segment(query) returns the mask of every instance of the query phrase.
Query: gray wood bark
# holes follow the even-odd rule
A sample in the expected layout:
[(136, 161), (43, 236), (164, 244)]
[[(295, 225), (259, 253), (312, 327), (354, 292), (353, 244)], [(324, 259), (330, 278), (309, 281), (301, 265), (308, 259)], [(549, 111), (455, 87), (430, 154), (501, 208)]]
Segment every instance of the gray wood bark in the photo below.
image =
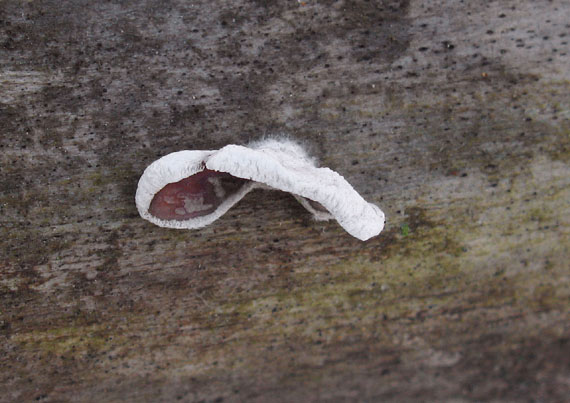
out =
[[(0, 401), (8, 401), (448, 401), (562, 401), (570, 395), (569, 344), (569, 212), (570, 6), (568, 1), (419, 1), (260, 1), (6, 1), (0, 1)], [(145, 167), (159, 156), (182, 149), (215, 149), (229, 143), (243, 144), (268, 135), (283, 135), (303, 142), (324, 165), (340, 172), (366, 199), (381, 206), (388, 216), (386, 231), (366, 243), (352, 238), (334, 223), (315, 223), (292, 197), (278, 192), (254, 191), (215, 224), (197, 232), (162, 229), (140, 219), (133, 202), (137, 181)]]

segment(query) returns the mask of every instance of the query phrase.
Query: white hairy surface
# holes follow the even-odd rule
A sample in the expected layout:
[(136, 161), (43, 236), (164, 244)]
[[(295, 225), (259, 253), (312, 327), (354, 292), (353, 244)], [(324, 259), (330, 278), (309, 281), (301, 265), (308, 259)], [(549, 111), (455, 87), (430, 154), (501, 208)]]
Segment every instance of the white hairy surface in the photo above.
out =
[[(316, 219), (325, 220), (333, 217), (349, 233), (358, 239), (366, 240), (380, 233), (384, 226), (385, 217), (383, 212), (376, 206), (365, 201), (342, 176), (328, 168), (317, 168), (314, 162), (298, 144), (284, 140), (266, 140), (252, 144), (248, 147), (236, 145), (228, 145), (217, 151), (183, 151), (170, 154), (156, 161), (147, 168), (140, 179), (136, 196), (137, 207), (142, 217), (162, 227), (177, 228), (199, 228), (209, 224), (217, 219), (255, 187), (268, 187), (292, 193), (306, 209), (312, 213)], [(252, 180), (229, 197), (211, 214), (182, 221), (160, 219), (147, 212), (155, 194), (168, 184), (181, 180), (205, 169), (228, 173), (232, 176)], [(304, 198), (320, 203), (330, 214), (315, 209)], [(216, 193), (224, 189), (216, 186)]]
[(271, 140), (267, 142), (258, 143), (255, 149), (237, 145), (228, 145), (210, 156), (205, 163), (208, 169), (231, 173), (231, 175), (263, 183), (271, 187), (310, 199), (323, 205), (347, 232), (359, 239), (365, 240), (380, 233), (384, 226), (385, 215), (377, 206), (365, 201), (342, 176), (328, 168), (316, 168), (305, 153), (297, 153), (298, 145), (290, 142)]

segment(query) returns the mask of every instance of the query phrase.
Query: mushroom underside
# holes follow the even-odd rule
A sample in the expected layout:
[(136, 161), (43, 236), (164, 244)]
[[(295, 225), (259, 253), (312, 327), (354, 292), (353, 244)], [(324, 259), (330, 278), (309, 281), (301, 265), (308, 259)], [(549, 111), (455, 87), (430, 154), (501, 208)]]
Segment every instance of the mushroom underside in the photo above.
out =
[(235, 177), (227, 173), (210, 170), (206, 169), (182, 180), (168, 184), (155, 194), (150, 204), (149, 211), (153, 216), (165, 220), (173, 220), (182, 221), (210, 214), (214, 212), (226, 199), (235, 193), (250, 180)]

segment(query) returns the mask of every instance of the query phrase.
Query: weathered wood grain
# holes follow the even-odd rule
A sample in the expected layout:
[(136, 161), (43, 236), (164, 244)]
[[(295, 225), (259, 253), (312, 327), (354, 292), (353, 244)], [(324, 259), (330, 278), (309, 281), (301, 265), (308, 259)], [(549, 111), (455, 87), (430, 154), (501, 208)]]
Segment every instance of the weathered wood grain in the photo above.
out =
[[(0, 274), (0, 401), (222, 401), (563, 401), (570, 393), (569, 347), (569, 214), (570, 6), (566, 0), (542, 1), (211, 1), (70, 2), (5, 0), (0, 3)], [(335, 223), (315, 223), (290, 195), (256, 190), (216, 223), (198, 232), (157, 228), (139, 218), (134, 205), (135, 185), (144, 168), (157, 157), (181, 149), (210, 149), (278, 133), (302, 141), (326, 165), (342, 173), (355, 188), (387, 213), (387, 229), (378, 237), (364, 243), (350, 237)]]

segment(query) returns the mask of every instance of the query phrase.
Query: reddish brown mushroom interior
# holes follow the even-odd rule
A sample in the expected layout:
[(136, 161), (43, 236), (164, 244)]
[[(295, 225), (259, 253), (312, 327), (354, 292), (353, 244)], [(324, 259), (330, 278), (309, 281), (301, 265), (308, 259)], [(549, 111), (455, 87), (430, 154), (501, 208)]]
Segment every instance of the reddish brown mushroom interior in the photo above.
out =
[(210, 170), (205, 170), (177, 182), (168, 184), (157, 193), (155, 195), (150, 205), (149, 212), (155, 217), (166, 220), (177, 220), (181, 221), (201, 216), (210, 214), (216, 210), (225, 199), (238, 191), (248, 180), (235, 177), (227, 173)]

